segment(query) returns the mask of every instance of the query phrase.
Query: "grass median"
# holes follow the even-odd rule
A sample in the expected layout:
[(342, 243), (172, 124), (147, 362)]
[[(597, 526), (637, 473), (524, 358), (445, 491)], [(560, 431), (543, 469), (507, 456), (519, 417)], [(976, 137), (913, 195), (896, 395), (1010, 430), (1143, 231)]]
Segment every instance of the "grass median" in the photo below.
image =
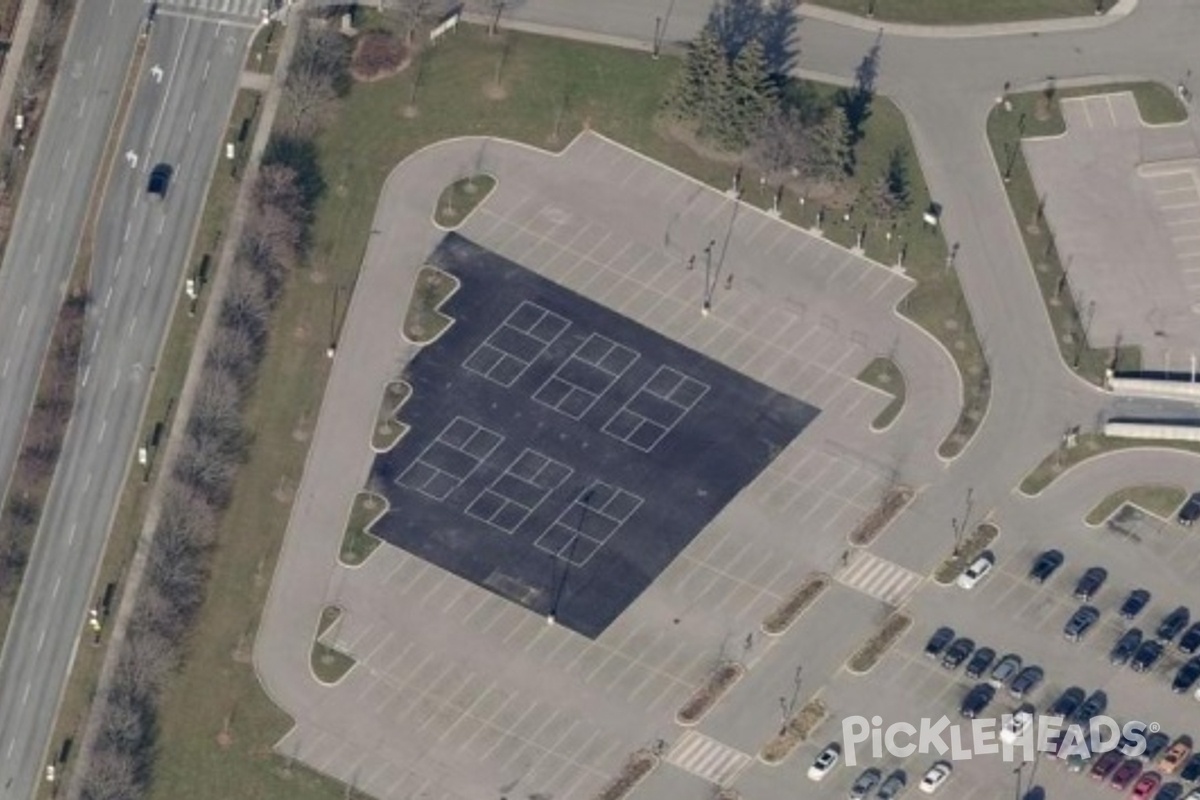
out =
[(876, 416), (871, 425), (873, 430), (881, 431), (889, 427), (903, 409), (906, 395), (906, 385), (903, 375), (894, 361), (885, 357), (878, 357), (868, 364), (858, 376), (858, 380), (892, 396), (893, 400)]
[[(243, 466), (212, 565), (212, 579), (186, 663), (162, 699), (154, 800), (176, 797), (183, 786), (191, 800), (233, 797), (300, 800), (337, 800), (345, 789), (272, 755), (271, 748), (291, 723), (263, 694), (247, 656), (270, 580), (328, 376), (325, 328), (334, 292), (353, 285), (362, 259), (383, 180), (399, 161), (429, 143), (464, 134), (486, 134), (559, 149), (587, 126), (717, 187), (729, 185), (730, 165), (708, 160), (681, 144), (661, 137), (651, 122), (677, 65), (669, 56), (656, 61), (643, 54), (512, 33), (490, 38), (480, 29), (464, 26), (426, 54), (421, 70), (409, 69), (394, 78), (356, 86), (341, 102), (319, 139), (321, 169), (329, 187), (317, 212), (310, 266), (291, 272), (273, 320), (273, 336), (245, 422), (256, 434), (248, 462)], [(908, 236), (908, 273), (940, 277), (915, 304), (932, 315), (956, 359), (979, 348), (973, 337), (962, 350), (952, 346), (971, 329), (952, 270), (943, 269), (945, 249), (940, 233), (922, 228), (918, 212), (899, 223), (891, 240), (870, 220), (867, 254), (894, 264), (901, 236)], [(874, 147), (863, 151), (859, 163), (883, 163), (895, 142), (908, 140), (902, 116), (882, 99), (876, 101), (867, 134)], [(813, 209), (803, 210), (794, 197), (782, 209), (792, 221), (811, 224)], [(829, 238), (852, 245), (854, 224), (830, 226)], [(490, 91), (502, 58), (504, 92)], [(927, 196), (922, 184), (913, 191), (916, 206)], [(767, 206), (770, 197), (746, 197), (748, 201)], [(404, 113), (415, 93), (417, 113)], [(944, 319), (965, 320), (945, 327)]]
[(1090, 458), (1116, 451), (1135, 448), (1156, 449), (1172, 449), (1200, 453), (1200, 442), (1182, 442), (1106, 437), (1098, 433), (1087, 433), (1076, 436), (1073, 446), (1062, 445), (1043, 459), (1039, 465), (1026, 475), (1019, 487), (1022, 493), (1033, 496), (1039, 494), (1064, 472)]
[(839, 11), (873, 18), (882, 21), (935, 25), (978, 24), (1089, 16), (1111, 9), (1117, 0), (992, 0), (988, 3), (981, 0), (817, 0), (813, 4)]
[(1125, 488), (1111, 494), (1099, 503), (1084, 519), (1088, 525), (1100, 525), (1109, 519), (1113, 514), (1126, 505), (1133, 505), (1160, 518), (1169, 518), (1187, 499), (1188, 493), (1181, 487), (1161, 485), (1144, 485)]
[(1087, 337), (1088, 321), (1082, 317), (1052, 234), (1020, 143), (1023, 138), (1058, 136), (1067, 130), (1059, 102), (1064, 98), (1125, 91), (1133, 93), (1144, 121), (1153, 124), (1164, 124), (1186, 120), (1186, 111), (1168, 88), (1158, 84), (1140, 83), (1136, 84), (1117, 84), (1066, 90), (1051, 89), (1008, 96), (1009, 107), (998, 105), (989, 116), (987, 130), (997, 167), (1003, 177), (1014, 218), (1020, 230), (1063, 361), (1088, 381), (1100, 384), (1108, 367), (1120, 372), (1138, 371), (1141, 366), (1140, 349), (1115, 343), (1110, 347), (1096, 347)]

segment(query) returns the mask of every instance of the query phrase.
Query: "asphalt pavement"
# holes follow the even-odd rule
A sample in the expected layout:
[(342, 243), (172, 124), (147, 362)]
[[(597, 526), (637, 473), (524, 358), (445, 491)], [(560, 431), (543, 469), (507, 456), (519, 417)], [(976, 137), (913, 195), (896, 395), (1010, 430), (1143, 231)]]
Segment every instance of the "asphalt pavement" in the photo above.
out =
[[(87, 608), (96, 602), (90, 592), (124, 477), (134, 455), (141, 413), (165, 331), (182, 286), (186, 258), (222, 140), (252, 26), (251, 20), (218, 22), (199, 16), (160, 13), (152, 32), (115, 165), (103, 199), (94, 246), (91, 297), (76, 407), (0, 664), (0, 798), (28, 798), (43, 768), (42, 759), (74, 652), (82, 638)], [(72, 79), (56, 89), (54, 109), (66, 119), (47, 119), (47, 135), (59, 128), (66, 140), (43, 139), (36, 156), (53, 165), (31, 175), (26, 196), (33, 209), (55, 204), (38, 188), (61, 186), (62, 199), (75, 198), (75, 231), (84, 212), (86, 176), (95, 174), (113, 113), (91, 124), (72, 118), (96, 104), (99, 91), (116, 98), (144, 9), (140, 4), (119, 4), (123, 16), (105, 17), (103, 5), (83, 4), (64, 62)], [(78, 236), (55, 224), (66, 235), (46, 237), (43, 217), (18, 226), (8, 257), (28, 256), (21, 243), (32, 238), (62, 259), (62, 272), (6, 268), (0, 278), (30, 281), (43, 291), (26, 301), (27, 314), (44, 313), (47, 337), (59, 303), (46, 295), (60, 292), (73, 261)], [(95, 60), (111, 59), (114, 88), (100, 90), (82, 79), (96, 73), (73, 55), (98, 48)], [(166, 200), (159, 202), (146, 195), (147, 172), (158, 162), (173, 165), (174, 173)], [(18, 363), (36, 378), (40, 351), (30, 348)], [(0, 444), (21, 432), (8, 425), (0, 431)], [(0, 285), (0, 302), (13, 302), (16, 292)], [(16, 375), (0, 391), (18, 391)]]

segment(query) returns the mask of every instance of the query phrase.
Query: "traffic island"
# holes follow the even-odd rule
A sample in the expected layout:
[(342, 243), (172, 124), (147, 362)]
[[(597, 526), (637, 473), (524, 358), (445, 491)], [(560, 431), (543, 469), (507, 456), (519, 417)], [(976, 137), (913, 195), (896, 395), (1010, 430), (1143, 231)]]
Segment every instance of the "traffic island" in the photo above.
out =
[(403, 326), (403, 333), (406, 339), (415, 344), (424, 345), (432, 342), (446, 330), (453, 321), (450, 317), (442, 314), (438, 309), (459, 287), (458, 281), (448, 273), (433, 267), (425, 266), (418, 272), (413, 293)]
[(1181, 487), (1162, 485), (1144, 485), (1125, 488), (1111, 494), (1103, 500), (1086, 516), (1085, 521), (1089, 526), (1099, 526), (1125, 506), (1134, 506), (1149, 514), (1164, 519), (1169, 519), (1187, 499), (1188, 493)]
[(943, 585), (949, 585), (955, 582), (959, 575), (985, 551), (999, 534), (999, 529), (991, 523), (981, 523), (957, 548), (957, 553), (952, 553), (935, 571), (933, 578), (936, 583)]
[(714, 670), (706, 683), (697, 690), (679, 711), (676, 716), (677, 724), (685, 726), (696, 725), (708, 712), (745, 674), (743, 665), (733, 662), (725, 662)]
[(897, 612), (890, 616), (881, 628), (869, 639), (862, 646), (847, 662), (847, 668), (852, 674), (861, 675), (865, 674), (871, 670), (885, 653), (899, 640), (912, 624), (912, 618), (901, 612)]
[(328, 606), (323, 609), (319, 622), (310, 657), (310, 665), (313, 673), (317, 680), (326, 685), (333, 685), (340, 681), (357, 662), (350, 656), (322, 642), (322, 638), (340, 619), (342, 610), (334, 606)]
[(886, 527), (908, 504), (912, 499), (915, 493), (911, 487), (903, 486), (890, 487), (877, 507), (850, 533), (849, 540), (852, 545), (860, 547), (869, 546)]
[(370, 525), (387, 510), (387, 503), (384, 498), (371, 492), (359, 492), (352, 504), (339, 555), (340, 561), (347, 566), (360, 566), (375, 550), (382, 541), (369, 532)]
[(385, 452), (391, 449), (407, 430), (408, 426), (398, 421), (396, 416), (400, 408), (407, 400), (411, 393), (411, 388), (406, 381), (393, 381), (388, 384), (382, 397), (372, 437), (372, 448), (377, 452)]
[(484, 174), (478, 174), (454, 182), (444, 189), (437, 202), (434, 217), (435, 224), (445, 229), (452, 230), (460, 226), (481, 202), (489, 195), (496, 185), (495, 177)]
[(761, 629), (766, 635), (779, 636), (786, 632), (808, 607), (815, 602), (830, 584), (831, 580), (829, 576), (823, 573), (815, 573), (808, 576), (803, 583), (792, 592), (762, 623)]
[(618, 777), (608, 784), (595, 796), (594, 800), (622, 800), (630, 794), (636, 786), (652, 772), (660, 762), (657, 756), (646, 750), (640, 750), (631, 755)]
[(824, 722), (829, 712), (825, 704), (819, 698), (813, 698), (796, 714), (787, 721), (777, 736), (767, 743), (759, 753), (759, 760), (770, 765), (779, 764), (789, 756), (796, 746), (808, 739), (812, 732)]
[(871, 424), (871, 430), (878, 432), (885, 430), (892, 424), (902, 411), (906, 395), (906, 385), (903, 375), (894, 361), (886, 357), (877, 357), (865, 367), (863, 371), (857, 376), (857, 380), (892, 396), (893, 400), (878, 414)]

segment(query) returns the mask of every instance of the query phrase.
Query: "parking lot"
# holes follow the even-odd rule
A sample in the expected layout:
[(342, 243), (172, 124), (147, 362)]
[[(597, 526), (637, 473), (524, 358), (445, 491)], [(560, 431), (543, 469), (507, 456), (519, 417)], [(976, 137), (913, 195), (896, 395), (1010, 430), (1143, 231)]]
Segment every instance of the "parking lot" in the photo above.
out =
[(1022, 145), (1082, 317), (1093, 342), (1107, 346), (1118, 340), (1141, 345), (1146, 368), (1187, 370), (1193, 355), (1200, 354), (1200, 239), (1200, 197), (1197, 193), (1197, 151), (1187, 125), (1144, 126), (1131, 92), (1065, 99), (1060, 102), (1067, 129), (1062, 136), (1025, 140)]

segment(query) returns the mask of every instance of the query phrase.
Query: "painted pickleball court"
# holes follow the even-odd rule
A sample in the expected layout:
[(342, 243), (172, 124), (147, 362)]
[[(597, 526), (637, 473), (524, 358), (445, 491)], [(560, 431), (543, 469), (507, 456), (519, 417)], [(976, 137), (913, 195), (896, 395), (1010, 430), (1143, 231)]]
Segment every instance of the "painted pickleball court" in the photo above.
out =
[(441, 309), (455, 321), (440, 338), (420, 352), (405, 371), (414, 394), (399, 414), (409, 431), (393, 450), (376, 458), (371, 484), (395, 509), (374, 524), (374, 532), (399, 547), (589, 637), (599, 636), (693, 539), (750, 482), (817, 416), (817, 409), (748, 378), (452, 233), (429, 260), (456, 277), (461, 287)]

